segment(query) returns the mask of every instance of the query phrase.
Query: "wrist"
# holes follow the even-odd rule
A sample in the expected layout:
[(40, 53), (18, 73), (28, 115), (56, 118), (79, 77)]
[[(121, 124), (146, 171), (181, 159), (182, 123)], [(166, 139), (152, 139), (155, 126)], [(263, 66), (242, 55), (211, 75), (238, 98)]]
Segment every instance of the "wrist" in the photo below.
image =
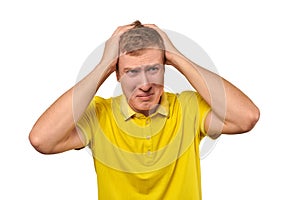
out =
[(176, 52), (172, 52), (166, 51), (166, 64), (174, 66), (176, 69), (180, 70), (180, 67), (182, 67), (185, 60), (185, 57), (180, 53)]

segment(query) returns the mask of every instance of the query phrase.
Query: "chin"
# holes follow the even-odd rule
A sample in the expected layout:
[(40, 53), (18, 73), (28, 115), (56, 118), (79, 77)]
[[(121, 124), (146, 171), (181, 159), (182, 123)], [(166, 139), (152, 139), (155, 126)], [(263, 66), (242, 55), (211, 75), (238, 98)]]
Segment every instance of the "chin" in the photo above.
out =
[(137, 110), (144, 111), (148, 111), (154, 106), (150, 105), (140, 105), (136, 107)]
[(146, 112), (156, 107), (157, 105), (157, 104), (146, 102), (142, 102), (140, 103), (135, 106), (134, 107), (136, 111)]

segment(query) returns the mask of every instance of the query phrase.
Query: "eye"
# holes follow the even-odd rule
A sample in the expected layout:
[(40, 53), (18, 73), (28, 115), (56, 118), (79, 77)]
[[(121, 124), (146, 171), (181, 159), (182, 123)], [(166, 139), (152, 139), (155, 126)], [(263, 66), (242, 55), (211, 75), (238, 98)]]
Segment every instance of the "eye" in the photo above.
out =
[(148, 68), (147, 71), (151, 73), (156, 73), (160, 68), (157, 66), (152, 66)]
[(130, 69), (126, 71), (126, 74), (130, 76), (134, 76), (138, 74), (140, 71), (141, 70), (135, 69)]
[(158, 70), (158, 67), (151, 67), (150, 66), (149, 71), (153, 71)]

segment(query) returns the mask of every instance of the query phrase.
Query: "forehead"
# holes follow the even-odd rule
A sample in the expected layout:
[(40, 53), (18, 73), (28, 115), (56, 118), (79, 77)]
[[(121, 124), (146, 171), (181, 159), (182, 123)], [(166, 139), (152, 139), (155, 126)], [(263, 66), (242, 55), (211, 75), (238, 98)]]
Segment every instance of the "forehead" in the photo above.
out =
[(144, 50), (139, 50), (139, 51), (127, 54), (124, 54), (119, 57), (119, 66), (120, 70), (130, 67), (130, 68), (144, 66), (144, 65), (159, 64), (163, 64), (164, 60), (164, 53), (162, 50), (158, 49), (142, 49)]

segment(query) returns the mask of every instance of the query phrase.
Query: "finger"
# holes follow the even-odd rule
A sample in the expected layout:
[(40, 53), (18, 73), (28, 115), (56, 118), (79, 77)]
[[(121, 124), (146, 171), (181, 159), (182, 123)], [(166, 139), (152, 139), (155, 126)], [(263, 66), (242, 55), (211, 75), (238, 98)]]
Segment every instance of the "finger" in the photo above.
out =
[(159, 27), (157, 25), (153, 24), (144, 24), (145, 27), (147, 27), (155, 29), (159, 29)]
[(135, 27), (131, 24), (128, 25), (120, 26), (114, 31), (113, 36), (120, 35), (132, 28)]
[(163, 35), (164, 33), (164, 31), (160, 29), (157, 25), (153, 24), (146, 24), (143, 26), (154, 29), (155, 30), (159, 33), (161, 34), (159, 35)]

